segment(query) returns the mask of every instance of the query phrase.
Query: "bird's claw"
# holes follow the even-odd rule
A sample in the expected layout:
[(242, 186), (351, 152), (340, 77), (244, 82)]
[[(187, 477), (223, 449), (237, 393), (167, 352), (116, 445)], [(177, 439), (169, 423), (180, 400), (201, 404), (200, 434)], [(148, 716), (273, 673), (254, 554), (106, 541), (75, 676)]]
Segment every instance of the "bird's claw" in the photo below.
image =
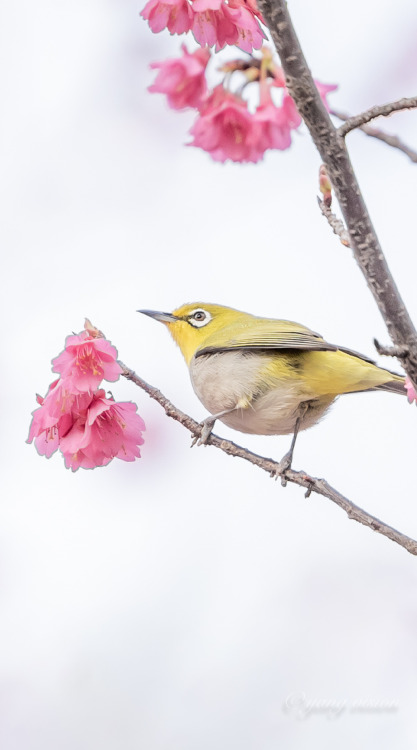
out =
[(279, 462), (276, 467), (272, 472), (271, 470), (271, 475), (276, 481), (280, 477), (282, 486), (285, 487), (287, 483), (287, 478), (286, 480), (285, 473), (291, 468), (292, 462), (292, 451), (288, 451)]
[(209, 417), (202, 421), (199, 426), (202, 428), (200, 436), (194, 436), (192, 441), (191, 446), (192, 447), (197, 444), (198, 446), (207, 444), (208, 439), (211, 434), (215, 422), (216, 421)]

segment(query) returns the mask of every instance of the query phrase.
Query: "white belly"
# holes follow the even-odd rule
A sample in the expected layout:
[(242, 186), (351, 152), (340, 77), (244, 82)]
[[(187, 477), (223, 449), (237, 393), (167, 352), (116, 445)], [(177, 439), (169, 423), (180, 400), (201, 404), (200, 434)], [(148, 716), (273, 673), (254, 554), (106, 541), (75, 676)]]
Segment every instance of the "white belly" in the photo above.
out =
[[(260, 356), (264, 365), (269, 355), (239, 352), (224, 352), (195, 358), (190, 365), (190, 374), (193, 387), (198, 397), (212, 415), (227, 409), (233, 409), (238, 403), (247, 402), (247, 406), (239, 408), (220, 418), (225, 424), (242, 432), (265, 435), (293, 433), (297, 418), (306, 410), (299, 429), (305, 429), (315, 424), (325, 413), (334, 399), (330, 397), (312, 400), (306, 391), (302, 380), (296, 376), (278, 381), (272, 390), (270, 387), (262, 389), (262, 382), (259, 382)], [(300, 405), (307, 402), (309, 407), (300, 409)]]

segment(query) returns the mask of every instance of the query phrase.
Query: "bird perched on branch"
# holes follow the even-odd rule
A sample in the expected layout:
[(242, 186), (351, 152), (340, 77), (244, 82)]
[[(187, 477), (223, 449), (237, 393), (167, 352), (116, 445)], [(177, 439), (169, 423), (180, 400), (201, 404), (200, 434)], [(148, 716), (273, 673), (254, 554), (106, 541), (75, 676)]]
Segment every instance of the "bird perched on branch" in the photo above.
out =
[(291, 466), (293, 451), (298, 432), (312, 426), (322, 418), (338, 395), (349, 393), (380, 390), (406, 395), (403, 377), (379, 367), (369, 358), (349, 349), (328, 343), (320, 335), (301, 325), (290, 321), (258, 317), (227, 307), (199, 302), (183, 305), (171, 313), (142, 310), (138, 311), (165, 324), (184, 355), (196, 395), (212, 415), (201, 423), (203, 428), (198, 443), (206, 443), (217, 419), (240, 432), (264, 435), (294, 434), (291, 447), (279, 464), (279, 471), (283, 472)]

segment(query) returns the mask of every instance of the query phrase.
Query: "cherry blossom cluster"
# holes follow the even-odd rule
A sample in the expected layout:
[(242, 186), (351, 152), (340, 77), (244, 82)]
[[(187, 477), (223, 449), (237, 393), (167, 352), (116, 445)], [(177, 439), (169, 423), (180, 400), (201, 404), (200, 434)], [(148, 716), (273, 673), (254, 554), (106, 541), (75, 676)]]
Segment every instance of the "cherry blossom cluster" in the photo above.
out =
[(142, 433), (146, 426), (137, 412), (137, 406), (130, 402), (115, 402), (114, 397), (107, 398), (104, 390), (100, 386), (103, 379), (114, 383), (123, 371), (117, 361), (117, 350), (86, 320), (85, 330), (79, 334), (67, 337), (64, 351), (52, 361), (54, 371), (61, 376), (51, 384), (45, 397), (36, 396), (40, 407), (34, 411), (28, 441), (34, 441), (38, 452), (49, 458), (58, 448), (63, 453), (66, 467), (76, 471), (79, 467), (90, 468), (107, 465), (114, 457), (130, 462), (140, 456), (139, 445), (143, 444)]
[[(164, 93), (171, 108), (179, 110), (191, 107), (198, 111), (198, 116), (190, 132), (194, 139), (189, 145), (201, 148), (209, 153), (215, 161), (224, 162), (228, 159), (237, 162), (259, 162), (268, 149), (286, 150), (291, 144), (291, 132), (300, 126), (301, 118), (286, 87), (282, 69), (275, 62), (269, 48), (265, 45), (260, 56), (251, 56), (245, 60), (240, 59), (229, 61), (220, 69), (224, 74), (224, 81), (209, 92), (207, 84), (206, 70), (211, 54), (208, 48), (198, 48), (194, 53), (189, 53), (186, 46), (182, 44), (182, 57), (151, 64), (152, 68), (158, 69), (156, 80), (149, 88), (150, 92)], [(253, 110), (243, 93), (251, 83), (258, 86), (258, 105)], [(326, 95), (338, 87), (315, 82), (327, 109)], [(238, 74), (242, 82), (239, 92), (228, 89), (233, 74)]]
[(179, 0), (149, 0), (141, 14), (149, 23), (151, 29), (155, 34), (166, 28), (173, 34), (182, 34), (191, 31), (198, 43), (202, 46), (216, 46), (216, 51), (223, 49), (226, 45), (237, 46), (247, 52), (260, 48), (266, 37), (258, 22), (264, 23), (262, 16), (257, 7), (255, 0)]

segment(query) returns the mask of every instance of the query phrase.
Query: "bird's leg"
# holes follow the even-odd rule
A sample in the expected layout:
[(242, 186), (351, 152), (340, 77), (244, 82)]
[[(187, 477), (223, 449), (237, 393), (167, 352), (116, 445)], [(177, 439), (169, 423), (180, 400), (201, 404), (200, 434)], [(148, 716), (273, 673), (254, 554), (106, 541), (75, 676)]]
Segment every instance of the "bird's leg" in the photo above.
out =
[(299, 408), (300, 412), (295, 424), (293, 436), (289, 450), (279, 462), (277, 467), (272, 474), (276, 479), (281, 476), (281, 485), (286, 487), (285, 472), (291, 468), (294, 449), (301, 423), (308, 408), (308, 403), (302, 403)]
[(216, 420), (234, 411), (240, 406), (234, 406), (234, 407), (224, 410), (203, 420), (200, 424), (202, 428), (201, 435), (199, 436), (195, 436), (192, 441), (191, 446), (192, 448), (195, 444), (200, 445), (205, 445), (213, 429)]
[(300, 425), (302, 417), (301, 416), (297, 418), (292, 439), (289, 451), (287, 452), (279, 462), (278, 466), (276, 470), (277, 475), (284, 473), (287, 470), (291, 468), (293, 456), (294, 449)]

